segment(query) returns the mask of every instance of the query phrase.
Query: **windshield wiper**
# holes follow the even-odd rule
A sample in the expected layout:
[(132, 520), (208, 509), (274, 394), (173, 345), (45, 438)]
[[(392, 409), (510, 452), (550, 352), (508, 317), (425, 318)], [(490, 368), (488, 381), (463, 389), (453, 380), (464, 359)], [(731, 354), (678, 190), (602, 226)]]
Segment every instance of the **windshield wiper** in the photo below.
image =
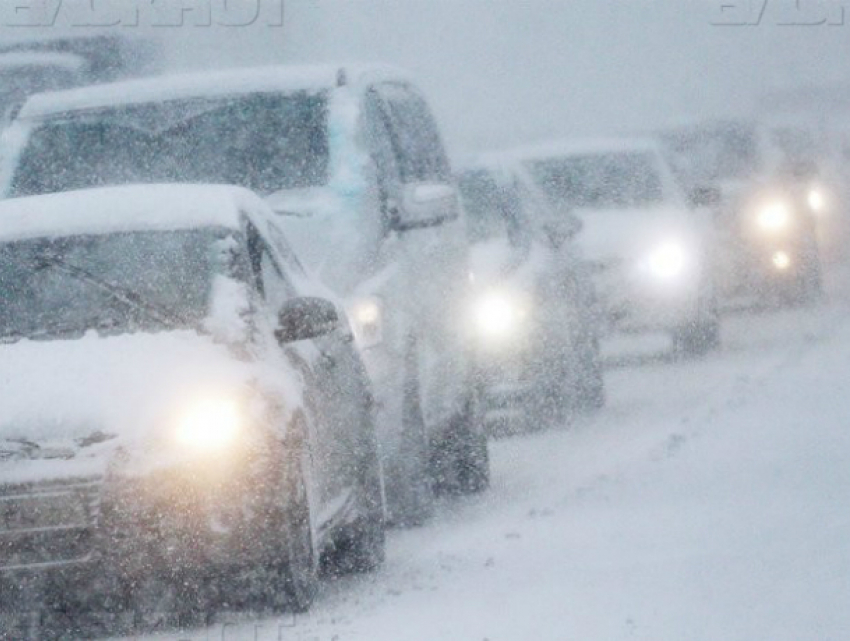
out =
[(73, 277), (107, 293), (114, 299), (146, 315), (150, 320), (166, 325), (176, 322), (181, 325), (190, 325), (187, 320), (178, 313), (164, 306), (145, 299), (133, 291), (115, 284), (102, 280), (83, 268), (70, 264), (55, 256), (41, 256), (38, 260), (38, 267), (55, 267)]

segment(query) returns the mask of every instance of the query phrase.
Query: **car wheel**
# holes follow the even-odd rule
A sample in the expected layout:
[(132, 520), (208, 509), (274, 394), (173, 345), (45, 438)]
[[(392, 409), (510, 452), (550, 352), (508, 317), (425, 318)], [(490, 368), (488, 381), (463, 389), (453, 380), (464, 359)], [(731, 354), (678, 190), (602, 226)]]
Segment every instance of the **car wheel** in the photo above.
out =
[(580, 377), (577, 383), (576, 396), (578, 409), (586, 411), (598, 410), (605, 406), (606, 400), (604, 373), (598, 338), (592, 337), (582, 351), (581, 360), (583, 365), (580, 369)]
[(388, 462), (386, 471), (388, 480), (386, 488), (388, 510), (391, 523), (397, 526), (408, 527), (421, 525), (432, 516), (434, 509), (434, 494), (429, 466), (429, 443), (427, 435), (427, 429), (421, 407), (417, 351), (415, 345), (415, 340), (411, 339), (406, 358), (401, 434), (398, 457)]
[(308, 611), (314, 599), (318, 584), (318, 561), (311, 523), (310, 506), (306, 480), (308, 455), (303, 442), (296, 446), (287, 466), (287, 486), (290, 498), (285, 513), (285, 522), (283, 530), (283, 567), (279, 568), (279, 576), (282, 584), (277, 591), (283, 592), (292, 611), (299, 613)]
[(366, 471), (360, 482), (360, 516), (353, 524), (347, 527), (336, 537), (334, 554), (329, 562), (336, 573), (366, 572), (375, 570), (383, 564), (385, 557), (385, 526), (383, 492), (380, 466), (376, 442), (372, 438), (369, 447), (370, 455), (362, 465)]
[(673, 335), (674, 348), (676, 352), (688, 356), (702, 356), (718, 348), (721, 342), (720, 315), (716, 298), (712, 297), (703, 300), (699, 306), (700, 311), (695, 319), (686, 325), (677, 329)]
[(489, 487), (490, 473), (488, 442), (479, 403), (476, 397), (467, 401), (464, 411), (453, 420), (442, 442), (434, 447), (431, 466), (438, 493), (442, 495), (458, 495), (480, 493)]
[(679, 329), (674, 335), (674, 346), (676, 351), (687, 356), (697, 356), (704, 355), (720, 346), (720, 322), (718, 318), (710, 318)]
[(372, 514), (359, 519), (356, 523), (348, 527), (338, 538), (336, 544), (336, 551), (331, 562), (334, 572), (339, 574), (346, 573), (364, 573), (376, 570), (382, 565), (385, 559), (385, 529), (383, 516)]

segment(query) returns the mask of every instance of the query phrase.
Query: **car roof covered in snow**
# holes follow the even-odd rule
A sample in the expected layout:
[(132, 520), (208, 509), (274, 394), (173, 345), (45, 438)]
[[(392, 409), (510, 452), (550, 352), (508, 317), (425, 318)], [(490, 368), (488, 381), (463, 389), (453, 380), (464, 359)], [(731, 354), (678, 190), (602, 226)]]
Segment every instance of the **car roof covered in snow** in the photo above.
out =
[(19, 118), (41, 118), (73, 111), (107, 108), (113, 106), (128, 105), (203, 97), (221, 97), (266, 92), (321, 91), (344, 85), (358, 86), (368, 82), (409, 80), (406, 72), (389, 66), (373, 65), (307, 65), (303, 66), (272, 66), (234, 69), (221, 71), (167, 75), (40, 94), (31, 97), (22, 110)]
[(86, 64), (86, 60), (77, 54), (42, 51), (34, 51), (32, 52), (20, 52), (0, 53), (0, 72), (23, 67), (61, 67), (71, 71), (80, 71)]
[(5, 200), (0, 202), (0, 241), (5, 242), (30, 238), (116, 233), (138, 231), (158, 231), (181, 230), (209, 227), (239, 228), (241, 212), (267, 211), (267, 207), (261, 199), (252, 192), (244, 188), (222, 185), (134, 185), (128, 186), (107, 187)]
[(660, 153), (661, 147), (657, 141), (648, 137), (616, 137), (608, 138), (565, 140), (517, 148), (505, 153), (505, 157), (520, 161), (567, 156), (590, 155), (595, 155), (615, 153), (649, 153), (656, 154)]

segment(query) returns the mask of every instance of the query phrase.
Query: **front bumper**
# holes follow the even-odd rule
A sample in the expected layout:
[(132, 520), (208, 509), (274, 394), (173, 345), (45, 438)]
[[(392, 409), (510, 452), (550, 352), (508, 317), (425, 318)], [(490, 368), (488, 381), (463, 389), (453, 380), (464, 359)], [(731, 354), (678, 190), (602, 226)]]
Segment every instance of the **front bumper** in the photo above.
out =
[(263, 489), (250, 491), (241, 480), (205, 486), (195, 478), (164, 474), (141, 479), (106, 479), (102, 477), (0, 487), (0, 581), (24, 575), (73, 574), (85, 575), (102, 570), (119, 577), (135, 577), (159, 572), (194, 571), (214, 572), (222, 568), (260, 562), (270, 553), (265, 544), (267, 528), (276, 527), (281, 532), (279, 502), (273, 502)]
[(686, 275), (681, 278), (665, 281), (627, 273), (620, 267), (602, 267), (597, 270), (595, 281), (603, 317), (603, 333), (630, 333), (671, 330), (688, 324), (698, 315), (701, 295), (699, 278), (694, 275)]

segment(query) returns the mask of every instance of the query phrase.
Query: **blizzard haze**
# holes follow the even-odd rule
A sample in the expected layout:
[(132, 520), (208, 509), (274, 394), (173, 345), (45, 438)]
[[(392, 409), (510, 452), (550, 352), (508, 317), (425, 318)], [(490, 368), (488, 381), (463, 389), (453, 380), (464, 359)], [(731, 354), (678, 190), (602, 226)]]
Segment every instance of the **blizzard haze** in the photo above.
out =
[[(717, 26), (723, 19), (720, 0), (597, 1), (590, 0), (285, 0), (284, 28), (259, 25), (238, 28), (190, 26), (190, 13), (183, 28), (134, 29), (162, 39), (171, 68), (188, 69), (293, 62), (381, 61), (411, 69), (430, 98), (452, 150), (459, 154), (561, 135), (654, 129), (672, 120), (704, 115), (749, 115), (760, 95), (777, 88), (841, 82), (850, 72), (850, 25), (787, 26), (781, 24), (835, 13), (840, 2), (813, 2), (796, 11), (794, 0), (769, 0), (759, 26)], [(64, 0), (57, 27), (43, 32), (83, 31), (66, 25), (73, 21), (75, 0)], [(279, 5), (266, 2), (261, 19)], [(18, 36), (21, 30), (6, 28), (6, 34)], [(734, 2), (734, 11), (750, 3)]]

